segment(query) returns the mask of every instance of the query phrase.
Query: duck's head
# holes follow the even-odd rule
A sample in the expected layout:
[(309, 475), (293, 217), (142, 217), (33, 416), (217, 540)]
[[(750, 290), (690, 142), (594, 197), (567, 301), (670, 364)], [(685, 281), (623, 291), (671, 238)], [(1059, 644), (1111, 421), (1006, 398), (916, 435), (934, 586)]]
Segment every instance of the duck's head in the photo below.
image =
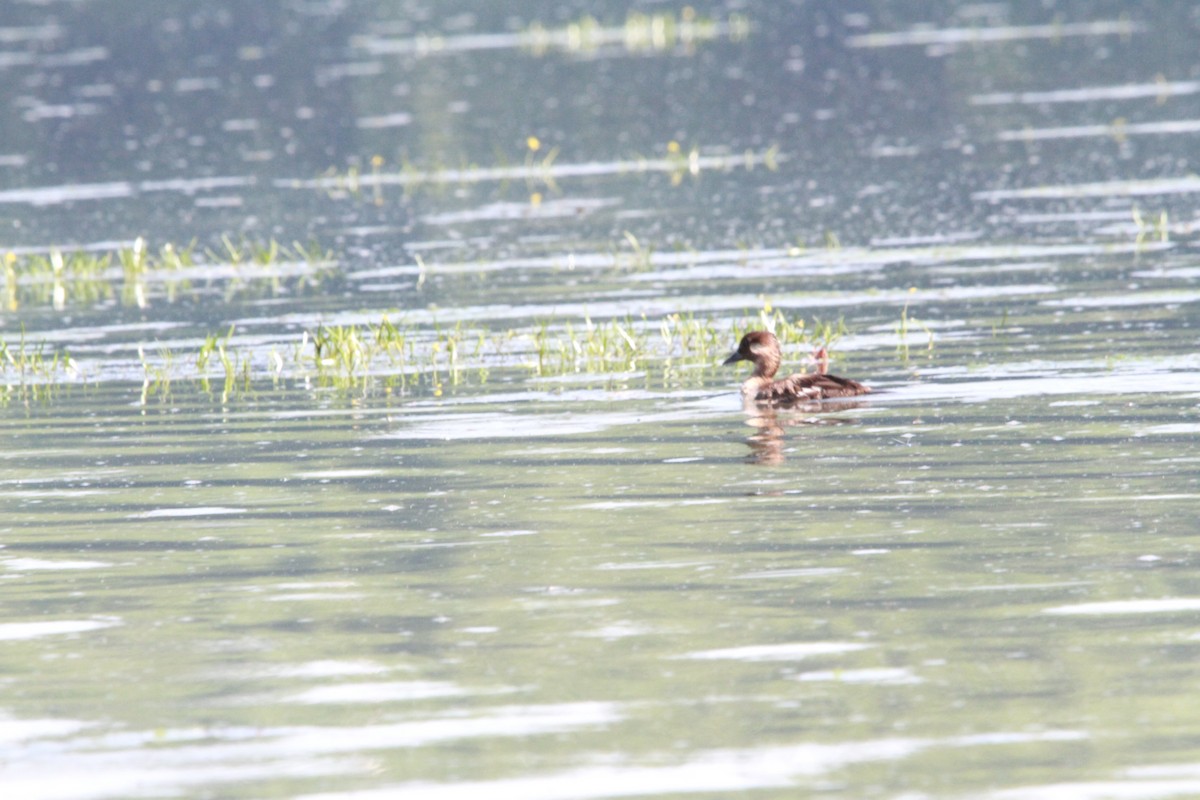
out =
[(727, 365), (744, 360), (752, 362), (755, 366), (755, 376), (773, 377), (781, 362), (781, 350), (777, 338), (771, 333), (767, 331), (753, 331), (744, 335), (739, 344), (737, 350), (728, 357), (723, 363)]

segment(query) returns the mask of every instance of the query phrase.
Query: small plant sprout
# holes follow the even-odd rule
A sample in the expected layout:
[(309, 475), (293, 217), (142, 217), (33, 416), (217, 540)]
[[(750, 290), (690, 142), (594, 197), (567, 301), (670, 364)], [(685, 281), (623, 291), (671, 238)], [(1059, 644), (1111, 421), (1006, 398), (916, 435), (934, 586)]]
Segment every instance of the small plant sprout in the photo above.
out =
[(414, 254), (414, 259), (418, 267), (418, 276), (415, 288), (420, 289), (422, 288), (425, 282), (428, 271), (424, 261), (420, 254)]
[(539, 199), (534, 205), (540, 204), (540, 193), (536, 191), (536, 184), (539, 182), (551, 190), (557, 190), (553, 167), (554, 162), (560, 151), (558, 147), (551, 147), (540, 160), (535, 162), (535, 154), (542, 150), (542, 143), (538, 137), (532, 135), (526, 138), (525, 179), (532, 196), (536, 194)]
[(1000, 320), (992, 324), (992, 337), (997, 338), (1000, 333), (1005, 333), (1009, 322), (1009, 311), (1006, 306), (1003, 310)]
[(1135, 246), (1140, 249), (1148, 237), (1154, 235), (1162, 244), (1170, 241), (1170, 229), (1168, 211), (1162, 210), (1152, 224), (1144, 218), (1138, 206), (1134, 205), (1131, 209), (1131, 215), (1135, 231)]
[(373, 184), (373, 201), (376, 206), (382, 206), (384, 202), (382, 190), (382, 183), (380, 179), (381, 171), (384, 164), (384, 159), (382, 155), (377, 154), (371, 157), (370, 163), (372, 168)]
[(273, 237), (269, 241), (266, 246), (253, 249), (252, 254), (254, 260), (257, 264), (265, 266), (275, 263), (280, 251), (279, 245)]
[(124, 283), (122, 290), (122, 302), (126, 305), (131, 305), (141, 308), (145, 308), (147, 304), (145, 274), (147, 269), (146, 248), (145, 239), (139, 236), (134, 242), (131, 248), (123, 248), (118, 251), (118, 258), (122, 268)]
[(535, 154), (541, 149), (542, 145), (540, 140), (537, 136), (531, 135), (526, 138), (525, 144), (526, 144), (525, 164), (527, 176), (526, 180), (532, 190), (532, 178)]
[[(635, 269), (647, 269), (651, 266), (653, 250), (649, 247), (643, 246), (639, 239), (630, 231), (627, 230), (623, 232), (623, 239), (630, 247), (632, 251), (632, 256), (629, 261), (630, 268)], [(620, 264), (620, 260), (618, 256), (618, 267)]]
[(235, 266), (239, 265), (245, 257), (240, 247), (234, 244), (228, 235), (222, 235), (221, 242), (225, 249), (225, 253), (220, 253), (209, 250), (205, 250), (210, 260), (217, 262), (224, 261)]
[(277, 380), (282, 376), (285, 364), (283, 357), (273, 346), (268, 354), (268, 363), (273, 377)]
[[(901, 313), (900, 321), (896, 329), (898, 340), (897, 353), (903, 362), (908, 363), (910, 355), (908, 336), (910, 322), (920, 326), (927, 335), (927, 355), (932, 358), (934, 346), (934, 335), (931, 329), (919, 320), (909, 318), (908, 310), (910, 301), (906, 300)], [(909, 292), (910, 296), (917, 292), (916, 287), (910, 287)]]
[(701, 168), (699, 147), (693, 147), (685, 153), (677, 140), (671, 140), (666, 145), (667, 156), (666, 161), (671, 168), (669, 173), (672, 186), (679, 186), (686, 176), (697, 177), (700, 173)]
[(61, 250), (52, 247), (50, 254), (50, 261), (53, 272), (52, 306), (57, 312), (65, 309), (66, 299), (66, 291), (64, 283), (65, 262)]
[(143, 407), (148, 404), (149, 399), (156, 396), (165, 401), (170, 395), (170, 391), (174, 357), (173, 353), (166, 347), (159, 347), (159, 361), (155, 364), (147, 358), (143, 346), (139, 344), (137, 350), (143, 369), (143, 380), (140, 398), (140, 403)]
[(4, 308), (10, 311), (15, 311), (19, 307), (17, 288), (17, 273), (16, 269), (17, 255), (10, 251), (5, 253), (3, 260), (5, 283)]

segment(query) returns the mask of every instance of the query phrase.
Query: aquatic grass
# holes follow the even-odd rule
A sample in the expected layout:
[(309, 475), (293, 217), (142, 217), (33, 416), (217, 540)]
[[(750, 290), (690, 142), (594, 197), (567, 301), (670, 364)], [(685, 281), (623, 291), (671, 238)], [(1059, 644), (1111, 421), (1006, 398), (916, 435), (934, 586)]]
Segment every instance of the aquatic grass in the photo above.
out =
[(0, 376), (3, 380), (3, 385), (0, 389), (0, 400), (7, 402), (15, 397), (24, 400), (40, 400), (52, 397), (63, 379), (75, 379), (81, 376), (78, 366), (67, 350), (50, 347), (45, 341), (31, 342), (27, 339), (24, 324), (15, 343), (0, 337)]
[(1132, 205), (1131, 210), (1131, 215), (1135, 230), (1135, 246), (1140, 249), (1147, 239), (1152, 236), (1156, 237), (1160, 243), (1166, 244), (1170, 239), (1170, 229), (1168, 213), (1165, 209), (1159, 213), (1153, 224), (1146, 221), (1137, 205)]
[[(910, 348), (908, 338), (910, 324), (914, 324), (920, 327), (927, 336), (927, 357), (932, 357), (934, 346), (934, 333), (925, 323), (909, 317), (909, 301), (906, 301), (901, 311), (900, 319), (895, 330), (898, 341), (896, 352), (901, 361), (907, 364), (910, 359)], [(915, 294), (917, 289), (912, 286), (909, 290), (910, 295)]]
[(5, 309), (16, 312), (25, 301), (49, 305), (57, 311), (64, 310), (69, 302), (95, 303), (113, 297), (113, 288), (107, 277), (113, 254), (97, 254), (85, 252), (64, 253), (60, 248), (52, 247), (46, 254), (36, 253), (19, 259), (13, 252), (5, 255)]
[[(431, 335), (421, 335), (382, 316), (379, 322), (360, 325), (322, 325), (304, 331), (290, 353), (273, 346), (266, 356), (265, 374), (278, 380), (290, 369), (291, 374), (338, 375), (358, 384), (376, 371), (397, 372), (434, 385), (461, 383), (472, 370), (484, 383), (493, 363), (512, 363), (509, 353), (515, 340), (527, 339), (528, 364), (537, 375), (632, 370), (653, 362), (707, 365), (727, 353), (732, 343), (748, 329), (773, 329), (784, 344), (819, 344), (830, 348), (846, 330), (843, 322), (792, 320), (769, 305), (726, 324), (674, 312), (656, 320), (628, 316), (600, 321), (586, 315), (582, 320), (544, 319), (525, 329), (517, 328), (495, 331), (468, 328), (460, 321), (452, 329), (434, 325)], [(193, 358), (196, 379), (207, 383), (214, 370), (229, 383), (236, 377), (255, 376), (250, 357), (232, 346), (237, 329), (233, 325), (222, 333), (208, 333)], [(159, 348), (160, 365), (151, 364), (141, 348), (138, 353), (143, 369), (154, 381), (164, 377), (162, 368), (174, 373), (172, 352)], [(34, 363), (27, 346), (22, 346), (27, 365)], [(9, 355), (9, 369), (17, 361)]]
[(231, 325), (223, 336), (216, 334), (209, 334), (199, 349), (195, 359), (195, 365), (199, 374), (203, 376), (207, 375), (213, 355), (216, 354), (223, 363), (226, 359), (229, 343), (236, 329), (235, 325)]
[(843, 318), (833, 321), (814, 318), (810, 324), (803, 318), (791, 319), (767, 300), (762, 307), (754, 314), (734, 323), (733, 328), (733, 339), (736, 341), (751, 330), (766, 330), (772, 332), (783, 345), (794, 345), (819, 346), (831, 350), (833, 346), (847, 331)]
[(648, 13), (631, 10), (620, 24), (606, 24), (588, 14), (558, 27), (550, 28), (535, 20), (518, 35), (521, 46), (535, 56), (542, 56), (553, 50), (561, 50), (573, 53), (591, 53), (606, 47), (619, 46), (632, 53), (664, 52), (679, 49), (690, 51), (699, 45), (724, 37), (736, 42), (745, 41), (752, 25), (745, 15), (734, 13), (723, 19), (698, 15), (693, 6), (685, 6), (679, 10)]
[(143, 346), (139, 345), (137, 349), (139, 359), (142, 365), (144, 374), (140, 399), (140, 404), (146, 406), (152, 397), (157, 397), (165, 402), (171, 397), (171, 386), (174, 358), (174, 354), (169, 348), (160, 347), (158, 351), (159, 361), (152, 363), (147, 359)]
[(197, 243), (197, 239), (192, 239), (187, 245), (177, 246), (169, 241), (160, 247), (159, 264), (163, 269), (178, 270), (194, 266), (196, 262), (194, 258), (194, 253)]
[(553, 175), (552, 166), (560, 151), (559, 147), (551, 147), (543, 157), (535, 161), (535, 156), (542, 148), (542, 143), (538, 137), (531, 135), (526, 138), (527, 151), (525, 160), (526, 178), (526, 184), (531, 194), (531, 203), (538, 205), (541, 201), (541, 194), (537, 190), (537, 181), (542, 182), (547, 189), (557, 192), (558, 188)]
[(536, 20), (516, 32), (479, 34), (420, 34), (398, 37), (375, 35), (360, 37), (361, 46), (374, 56), (386, 54), (423, 58), (457, 55), (485, 48), (491, 50), (502, 48), (524, 51), (539, 58), (551, 52), (564, 52), (574, 55), (590, 55), (603, 49), (622, 48), (631, 53), (662, 52), (677, 51), (690, 54), (703, 44), (723, 38), (738, 43), (747, 40), (752, 26), (747, 15), (734, 12), (724, 17), (700, 15), (691, 5), (684, 5), (677, 11), (669, 10), (650, 13), (631, 11), (621, 19), (602, 21), (589, 14), (548, 25)]
[[(450, 328), (434, 322), (429, 328), (415, 329), (382, 315), (377, 323), (322, 325), (304, 329), (297, 340), (250, 348), (238, 345), (236, 326), (206, 336), (181, 371), (176, 353), (163, 345), (137, 345), (142, 403), (169, 399), (179, 378), (193, 379), (206, 394), (220, 393), (222, 402), (252, 389), (256, 382), (297, 380), (306, 385), (365, 395), (381, 387), (387, 392), (417, 390), (439, 396), (464, 384), (486, 385), (495, 369), (525, 369), (538, 379), (590, 374), (608, 383), (616, 375), (661, 375), (663, 385), (679, 385), (685, 378), (696, 382), (715, 369), (741, 334), (753, 328), (773, 329), (785, 344), (818, 344), (829, 349), (846, 331), (843, 321), (792, 319), (768, 303), (737, 318), (703, 318), (677, 312), (656, 318), (626, 316), (599, 320), (585, 314), (582, 318), (545, 318), (528, 325), (498, 330), (472, 327), (461, 320)], [(0, 369), (18, 382), (76, 379), (73, 360), (65, 353), (32, 346), (22, 337), (17, 344), (0, 344)]]
[(628, 244), (632, 252), (631, 256), (626, 257), (619, 251), (614, 251), (614, 264), (619, 269), (625, 268), (635, 271), (643, 271), (648, 269), (652, 266), (653, 248), (642, 244), (640, 240), (630, 231), (624, 230), (622, 238)]
[[(175, 270), (192, 265), (192, 246), (176, 247), (168, 242), (156, 257), (148, 252), (145, 239), (139, 236), (130, 247), (121, 247), (108, 252), (75, 251), (69, 252), (58, 246), (49, 247), (47, 253), (31, 253), (22, 258), (13, 253), (5, 254), (5, 309), (15, 311), (25, 303), (47, 304), (59, 312), (72, 305), (93, 306), (112, 299), (116, 294), (116, 284), (121, 283), (120, 300), (129, 306), (145, 307), (148, 303), (145, 278), (152, 272)], [(167, 282), (169, 300), (173, 300), (179, 284)]]
[(384, 158), (380, 154), (375, 154), (370, 160), (373, 175), (375, 178), (373, 189), (373, 201), (376, 206), (382, 206), (384, 203), (384, 199), (381, 186), (378, 181), (378, 177), (385, 162)]
[[(293, 350), (293, 364), (305, 374), (313, 374), (319, 385), (345, 389), (367, 388), (368, 380), (378, 369), (377, 364), (381, 358), (386, 360), (383, 377), (391, 385), (398, 384), (401, 389), (407, 388), (409, 373), (428, 374), (431, 384), (440, 389), (440, 351), (445, 348), (451, 352), (450, 365), (453, 380), (458, 380), (457, 341), (450, 342), (456, 335), (437, 333), (426, 351), (424, 363), (415, 363), (415, 346), (409, 332), (394, 324), (385, 314), (377, 324), (328, 326), (323, 324), (303, 332), (301, 341)], [(277, 356), (278, 360), (274, 368), (276, 378), (283, 373), (282, 356)]]
[(143, 309), (147, 306), (146, 287), (144, 276), (147, 268), (146, 257), (146, 243), (142, 237), (138, 237), (131, 248), (123, 248), (118, 251), (118, 259), (121, 265), (124, 279), (122, 291), (122, 301), (126, 306), (134, 305)]
[(337, 259), (334, 252), (323, 247), (315, 240), (310, 240), (306, 244), (293, 239), (290, 255), (300, 262), (314, 265), (331, 263)]
[(65, 291), (64, 304), (94, 305), (111, 299), (114, 295), (113, 287), (106, 277), (112, 265), (113, 257), (111, 253), (98, 254), (79, 252), (74, 252), (66, 263), (64, 287)]
[(578, 372), (603, 374), (615, 371), (633, 371), (645, 366), (658, 365), (667, 373), (682, 366), (713, 367), (723, 359), (740, 337), (751, 330), (764, 329), (773, 331), (784, 345), (820, 346), (830, 350), (847, 331), (844, 321), (792, 319), (766, 302), (761, 309), (722, 323), (710, 318), (701, 319), (692, 314), (672, 313), (655, 321), (626, 317), (597, 322), (586, 315), (579, 326), (570, 320), (540, 320), (528, 333), (531, 357), (526, 363), (539, 378)]
[(561, 329), (551, 334), (551, 322), (547, 319), (539, 323), (533, 335), (534, 348), (537, 358), (530, 365), (538, 376), (584, 372), (607, 372), (615, 369), (628, 370), (637, 369), (639, 360), (648, 356), (645, 326), (628, 317), (599, 323), (585, 316), (582, 328), (576, 328), (569, 320), (561, 325)]
[(230, 280), (231, 292), (244, 291), (243, 281), (252, 281), (254, 286), (266, 285), (276, 292), (281, 289), (281, 276), (270, 272), (271, 267), (296, 263), (314, 267), (296, 278), (298, 288), (323, 279), (321, 268), (336, 264), (335, 255), (315, 242), (295, 242), (289, 247), (273, 239), (262, 242), (243, 240), (236, 242), (224, 235), (221, 250), (205, 249), (201, 259), (196, 256), (196, 240), (184, 245), (166, 243), (154, 251), (144, 237), (137, 237), (130, 246), (102, 252), (83, 250), (70, 251), (54, 245), (45, 251), (19, 255), (10, 251), (1, 258), (4, 273), (3, 311), (15, 312), (25, 305), (48, 305), (58, 312), (75, 305), (93, 306), (119, 297), (122, 305), (146, 309), (152, 301), (151, 287), (163, 287), (167, 302), (175, 302), (181, 293), (191, 291), (194, 277), (203, 276), (205, 268), (223, 265), (236, 267), (253, 265), (258, 268), (246, 277)]
[(294, 241), (291, 247), (281, 244), (273, 237), (264, 242), (243, 238), (235, 242), (227, 235), (222, 235), (220, 239), (221, 249), (205, 248), (204, 252), (210, 263), (225, 263), (235, 266), (250, 264), (261, 266), (270, 266), (286, 261), (295, 261), (312, 264), (333, 260), (333, 254), (314, 242), (306, 244)]
[(660, 321), (659, 331), (668, 361), (677, 358), (683, 360), (706, 354), (721, 346), (717, 339), (719, 335), (711, 319), (699, 320), (692, 314), (685, 315), (674, 313), (666, 316)]
[(319, 325), (313, 335), (314, 363), (319, 369), (326, 368), (339, 369), (347, 373), (355, 373), (367, 363), (364, 354), (365, 343), (357, 326), (331, 326)]
[(224, 335), (208, 334), (198, 351), (194, 361), (197, 371), (196, 378), (205, 393), (211, 393), (211, 367), (215, 355), (216, 363), (220, 368), (223, 381), (222, 398), (226, 399), (234, 391), (240, 372), (247, 386), (252, 379), (249, 356), (242, 356), (231, 347), (231, 342), (237, 327), (231, 324)]
[(435, 155), (418, 162), (402, 156), (397, 168), (391, 170), (375, 169), (366, 176), (354, 165), (342, 170), (332, 167), (310, 180), (281, 179), (275, 183), (278, 188), (318, 190), (333, 198), (360, 197), (365, 189), (370, 188), (375, 202), (379, 204), (381, 196), (377, 190), (387, 186), (398, 186), (406, 196), (422, 189), (442, 193), (451, 187), (466, 187), (496, 183), (501, 190), (515, 182), (522, 182), (531, 195), (539, 195), (541, 188), (557, 192), (561, 181), (568, 178), (585, 178), (592, 179), (640, 174), (668, 174), (673, 185), (680, 185), (684, 176), (698, 177), (705, 170), (753, 169), (761, 165), (773, 171), (784, 158), (775, 144), (761, 150), (748, 150), (741, 154), (718, 153), (706, 154), (697, 145), (684, 154), (676, 143), (668, 143), (666, 156), (635, 156), (615, 159), (607, 162), (559, 163), (557, 147), (548, 148), (545, 155), (538, 156), (545, 144), (535, 136), (528, 136), (522, 160), (517, 162), (502, 154), (495, 156), (493, 166), (484, 166), (461, 159), (458, 167), (450, 167), (443, 156)]
[(998, 321), (993, 323), (991, 327), (991, 332), (992, 338), (996, 338), (1002, 334), (1007, 334), (1009, 326), (1009, 310), (1006, 306), (1002, 311), (1001, 317)]
[(17, 255), (11, 251), (4, 254), (3, 263), (5, 280), (4, 309), (8, 311), (16, 311), (19, 306), (17, 294)]

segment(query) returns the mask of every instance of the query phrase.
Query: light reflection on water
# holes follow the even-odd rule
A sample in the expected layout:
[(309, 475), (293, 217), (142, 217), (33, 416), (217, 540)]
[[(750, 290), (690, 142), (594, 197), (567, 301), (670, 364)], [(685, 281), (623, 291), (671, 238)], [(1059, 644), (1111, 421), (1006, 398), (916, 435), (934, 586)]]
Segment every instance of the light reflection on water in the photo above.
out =
[[(1196, 231), (1194, 16), (1182, 3), (1141, 6), (1116, 19), (996, 3), (907, 12), (741, 3), (700, 36), (684, 10), (637, 16), (601, 3), (596, 21), (480, 7), (413, 20), (385, 4), (311, 3), (291, 8), (156, 10), (149, 28), (126, 8), (15, 9), (22, 19), (0, 29), (2, 257), (202, 240), (318, 241), (334, 258), (258, 265), (218, 259), (142, 276), (132, 304), (116, 264), (93, 278), (110, 292), (54, 294), (54, 274), (26, 276), (0, 313), (0, 338), (68, 347), (79, 370), (37, 395), (5, 358), (0, 458), (2, 794), (35, 800), (193, 795), (300, 798), (734, 796), (1104, 797), (1197, 793), (1195, 528), (1199, 522)], [(658, 332), (669, 314), (695, 314), (731, 349), (734, 325), (767, 310), (845, 319), (833, 366), (878, 390), (862, 401), (768, 410), (740, 403), (737, 371), (682, 360)], [(426, 363), (376, 364), (366, 383), (323, 385), (311, 371), (262, 367), (317, 326), (377, 323), (386, 314), (424, 348), (450, 327), (486, 342), (433, 387)], [(617, 319), (646, 338), (634, 362), (536, 372), (534, 336)], [(228, 392), (195, 379), (197, 348), (234, 326), (230, 341), (259, 371), (251, 386)], [(169, 389), (143, 394), (151, 370), (169, 372)], [(808, 343), (784, 354), (799, 369)]]

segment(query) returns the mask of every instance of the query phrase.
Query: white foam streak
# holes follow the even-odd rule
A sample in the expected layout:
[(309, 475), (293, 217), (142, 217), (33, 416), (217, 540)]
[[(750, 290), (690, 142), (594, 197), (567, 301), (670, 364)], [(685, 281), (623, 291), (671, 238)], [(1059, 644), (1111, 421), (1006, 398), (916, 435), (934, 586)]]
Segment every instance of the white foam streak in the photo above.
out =
[(543, 735), (585, 729), (618, 722), (620, 715), (612, 704), (583, 702), (553, 705), (500, 708), (485, 714), (353, 727), (238, 728), (136, 733), (124, 736), (124, 748), (96, 751), (97, 741), (81, 740), (30, 749), (4, 767), (3, 779), (4, 796), (26, 800), (74, 800), (142, 796), (183, 796), (190, 787), (205, 787), (205, 795), (218, 791), (215, 787), (253, 781), (328, 775), (366, 775), (371, 768), (362, 751), (404, 749), (466, 739)]
[(1082, 36), (1120, 35), (1126, 36), (1143, 31), (1143, 26), (1127, 20), (1100, 20), (1091, 22), (1045, 24), (1041, 25), (949, 28), (921, 28), (905, 31), (873, 33), (851, 36), (846, 39), (846, 45), (856, 48), (878, 48), (904, 46), (991, 44), (1026, 40), (1053, 39)]
[(1034, 105), (1064, 103), (1091, 102), (1109, 100), (1126, 100), (1152, 98), (1164, 100), (1173, 96), (1193, 94), (1200, 92), (1200, 81), (1163, 81), (1159, 82), (1040, 91), (1020, 92), (1000, 92), (974, 95), (969, 98), (970, 105), (995, 105), (1018, 104)]
[(1162, 599), (1130, 600), (1086, 603), (1048, 608), (1043, 610), (1045, 614), (1065, 616), (1094, 615), (1119, 615), (1168, 613), (1192, 611), (1200, 611), (1200, 598), (1160, 598)]
[(38, 622), (17, 622), (0, 624), (0, 641), (28, 640), (44, 637), (88, 632), (113, 627), (121, 624), (119, 620), (112, 618), (104, 619), (42, 621)]
[(981, 191), (972, 194), (972, 199), (991, 202), (1018, 199), (1068, 199), (1110, 197), (1126, 197), (1183, 194), (1200, 192), (1200, 176), (1185, 176), (1187, 177), (1137, 180), (1120, 180), (1086, 183), (1043, 186), (1029, 188)]
[(1101, 138), (1108, 137), (1117, 138), (1138, 135), (1189, 134), (1200, 132), (1200, 119), (1172, 120), (1147, 123), (1118, 123), (1007, 130), (997, 133), (997, 139), (1001, 141), (1028, 141), (1085, 138)]
[(405, 800), (474, 800), (486, 797), (511, 797), (526, 800), (581, 800), (699, 793), (707, 796), (717, 792), (744, 792), (760, 789), (794, 787), (800, 778), (818, 776), (858, 764), (901, 760), (938, 746), (968, 747), (1075, 741), (1085, 738), (1075, 731), (1053, 731), (1042, 733), (998, 733), (944, 740), (894, 738), (837, 744), (804, 744), (746, 749), (709, 750), (677, 764), (648, 766), (618, 763), (533, 776), (443, 784), (411, 783), (376, 789), (304, 795), (296, 800), (390, 800), (401, 797)]
[(696, 660), (731, 660), (751, 662), (768, 661), (789, 661), (827, 655), (837, 655), (865, 650), (872, 646), (867, 644), (838, 642), (801, 642), (766, 645), (755, 645), (739, 647), (697, 651), (676, 656), (677, 659)]

